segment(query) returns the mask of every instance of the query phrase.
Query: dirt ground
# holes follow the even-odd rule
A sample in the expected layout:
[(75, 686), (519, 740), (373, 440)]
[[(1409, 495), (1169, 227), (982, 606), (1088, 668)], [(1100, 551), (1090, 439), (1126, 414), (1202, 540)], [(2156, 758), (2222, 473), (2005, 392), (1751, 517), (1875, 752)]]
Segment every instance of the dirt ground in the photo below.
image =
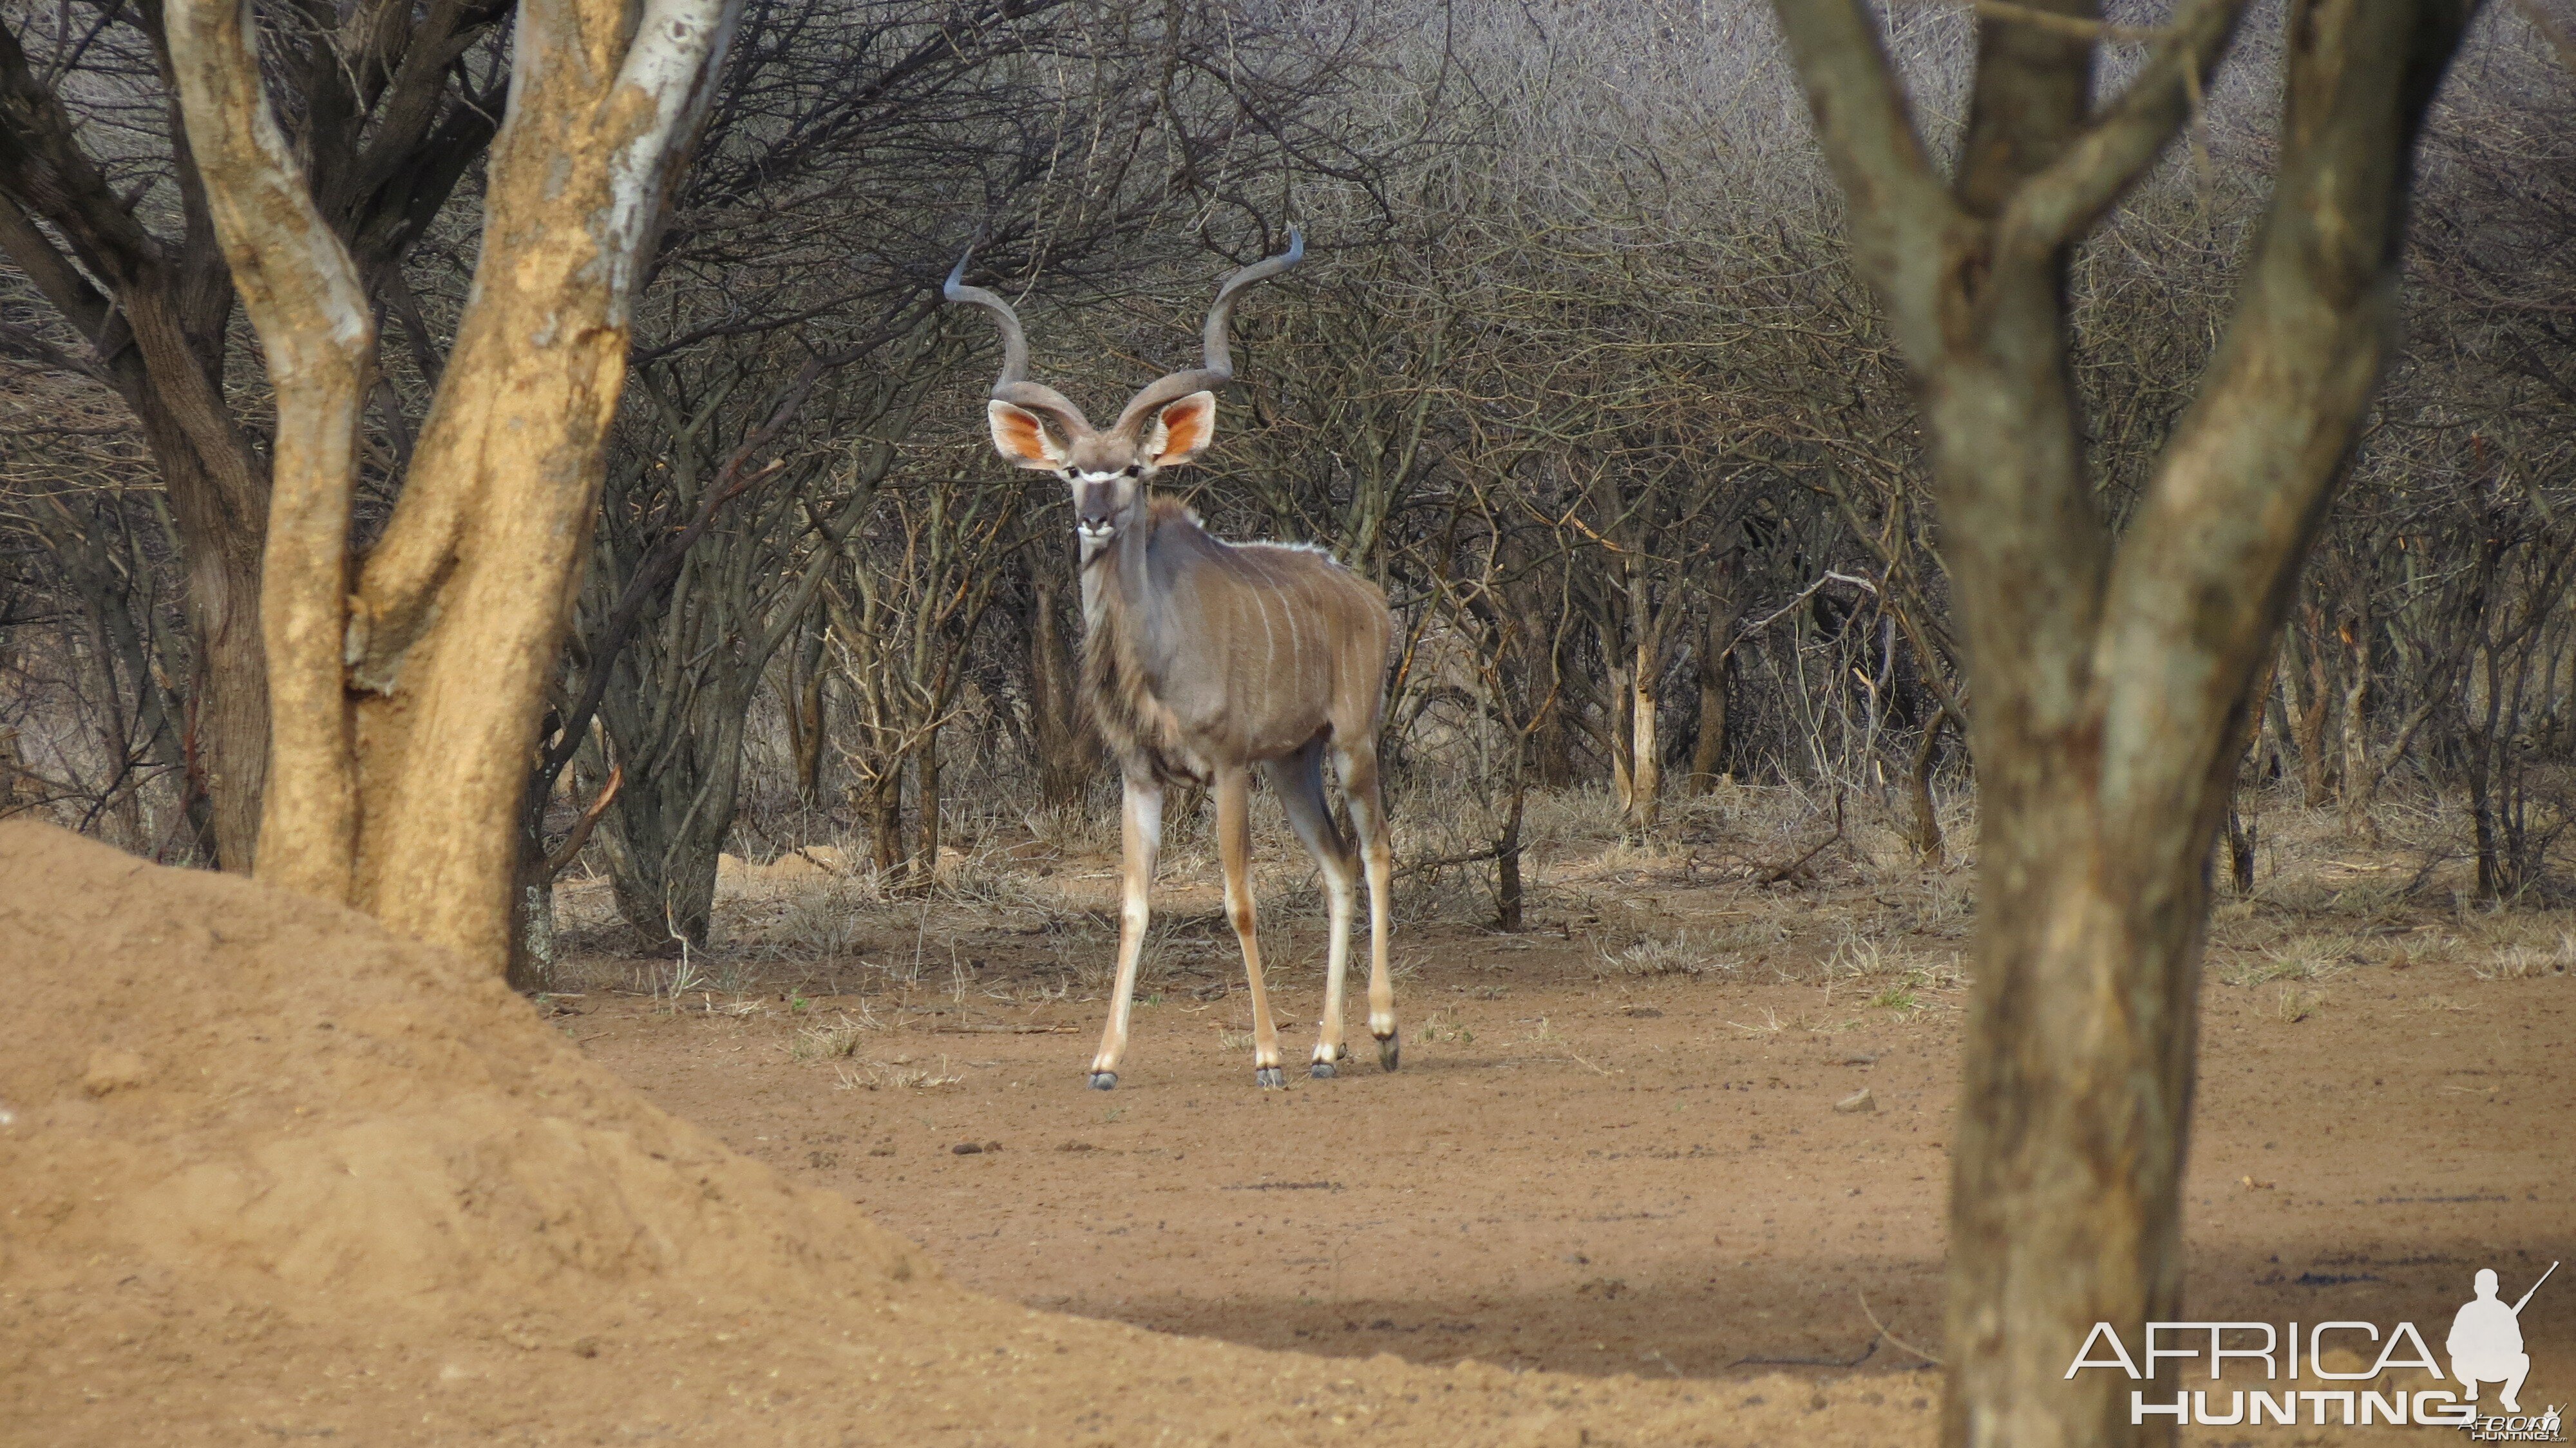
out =
[[(1251, 1087), (1249, 1004), (1209, 870), (1186, 859), (1161, 882), (1160, 952), (1115, 1094), (1081, 1089), (1105, 1005), (1082, 981), (1105, 965), (1112, 865), (1104, 853), (1055, 861), (1034, 903), (884, 910), (838, 943), (840, 966), (781, 961), (765, 982), (648, 998), (604, 988), (559, 1002), (558, 1029), (650, 1098), (790, 1177), (849, 1196), (968, 1286), (1035, 1307), (1268, 1348), (1577, 1374), (1722, 1381), (1778, 1373), (1855, 1386), (1909, 1412), (1938, 1394), (1921, 1352), (1937, 1352), (1948, 1126), (1955, 1094), (1968, 872), (1831, 869), (1793, 889), (1756, 889), (1686, 846), (1651, 855), (1607, 843), (1589, 868), (1562, 873), (1535, 927), (1518, 935), (1417, 920), (1398, 933), (1405, 1069), (1361, 1068), (1318, 1082), (1300, 1071), (1321, 997), (1317, 910), (1271, 909), (1264, 946), (1293, 1075), (1284, 1092)], [(2405, 846), (2347, 849), (2330, 820), (2281, 813), (2264, 889), (2220, 908), (2204, 1001), (2203, 1055), (2187, 1213), (2188, 1317), (2275, 1322), (2414, 1320), (2437, 1345), (2479, 1266), (2498, 1268), (2511, 1296), (2576, 1246), (2570, 1123), (2576, 1120), (2576, 918), (2565, 912), (2478, 913), (2421, 884)], [(2576, 1400), (2576, 1291), (2551, 1286), (2524, 1315), (2535, 1368), (2524, 1402)], [(800, 893), (751, 869), (728, 888), (746, 934), (779, 924), (761, 905)], [(653, 974), (649, 963), (594, 961), (595, 982)], [(1062, 915), (1089, 909), (1089, 927), (1064, 937)]]
[[(1865, 840), (1768, 889), (1746, 879), (1734, 834), (1683, 821), (1665, 847), (1563, 841), (1528, 932), (1494, 935), (1424, 879), (1397, 937), (1406, 1069), (1254, 1090), (1240, 970), (1203, 863), (1177, 850), (1133, 1045), (1115, 1094), (1082, 1089), (1100, 1018), (1108, 871), (1095, 851), (1022, 840), (965, 860), (939, 897), (891, 898), (823, 871), (735, 870), (716, 951), (674, 962), (603, 953), (596, 888), (563, 892), (575, 967), (538, 1011), (445, 956), (389, 940), (366, 921), (222, 877), (158, 870), (50, 830), (0, 826), (0, 972), (18, 1012), (0, 1088), (0, 1444), (359, 1442), (1823, 1444), (1928, 1443), (1936, 1416), (1940, 1226), (1970, 876), (1893, 864)], [(2477, 1267), (2497, 1267), (2511, 1296), (2576, 1245), (2568, 1145), (2576, 917), (2473, 912), (2420, 885), (2405, 839), (2362, 853), (2274, 820), (2283, 849), (2255, 898), (2222, 907), (2212, 957), (2187, 1227), (2189, 1316), (2249, 1321), (2412, 1320), (2436, 1343)], [(1298, 1060), (1319, 997), (1314, 899), (1283, 872), (1264, 884), (1274, 983)], [(2576, 1289), (2560, 1273), (2522, 1319), (2534, 1365), (2525, 1405), (2576, 1399)], [(2425, 1429), (2195, 1429), (2194, 1444), (2425, 1441)]]

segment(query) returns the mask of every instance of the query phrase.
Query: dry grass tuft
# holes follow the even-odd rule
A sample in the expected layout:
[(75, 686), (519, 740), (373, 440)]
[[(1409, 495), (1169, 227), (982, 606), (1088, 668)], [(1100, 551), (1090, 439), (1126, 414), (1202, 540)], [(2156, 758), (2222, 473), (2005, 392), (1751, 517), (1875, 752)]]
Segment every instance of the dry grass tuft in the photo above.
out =
[(1738, 973), (1741, 962), (1718, 952), (1707, 942), (1686, 931), (1674, 936), (1642, 939), (1616, 951), (1596, 947), (1596, 975), (1649, 978), (1674, 976), (1696, 978), (1711, 970), (1731, 975)]
[(835, 1022), (814, 1024), (800, 1028), (790, 1042), (790, 1056), (794, 1060), (845, 1059), (856, 1056), (863, 1041), (870, 1035), (885, 1031), (888, 1027), (863, 1006), (857, 1017), (844, 1012)]

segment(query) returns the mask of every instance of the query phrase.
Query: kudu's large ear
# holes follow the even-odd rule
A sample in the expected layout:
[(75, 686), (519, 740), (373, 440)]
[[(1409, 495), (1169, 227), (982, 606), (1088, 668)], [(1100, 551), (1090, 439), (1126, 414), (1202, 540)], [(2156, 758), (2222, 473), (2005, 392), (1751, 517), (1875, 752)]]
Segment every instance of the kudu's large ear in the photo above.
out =
[(1053, 470), (1063, 468), (1069, 454), (1048, 432), (1037, 414), (1002, 400), (995, 399), (988, 402), (988, 418), (995, 447), (1006, 460), (1021, 468)]
[(1158, 467), (1178, 466), (1194, 459), (1213, 439), (1217, 400), (1213, 392), (1201, 389), (1162, 407), (1143, 441), (1142, 455)]

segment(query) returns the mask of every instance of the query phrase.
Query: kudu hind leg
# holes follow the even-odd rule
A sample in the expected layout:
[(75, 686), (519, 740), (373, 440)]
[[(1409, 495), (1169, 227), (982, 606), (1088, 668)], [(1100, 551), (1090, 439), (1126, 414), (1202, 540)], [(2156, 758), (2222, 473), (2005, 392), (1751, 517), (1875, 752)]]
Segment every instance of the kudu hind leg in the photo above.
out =
[(1394, 1004), (1389, 959), (1391, 884), (1390, 839), (1380, 786), (1377, 755), (1373, 743), (1337, 748), (1337, 761), (1365, 869), (1371, 910), (1371, 971), (1369, 991), (1369, 1026), (1379, 1046), (1382, 1068), (1396, 1071), (1400, 1061), (1400, 1040)]
[(1292, 828), (1317, 865), (1327, 889), (1329, 918), (1327, 985), (1310, 1072), (1316, 1078), (1330, 1078), (1348, 1053), (1343, 1039), (1350, 928), (1360, 863), (1332, 818), (1322, 776), (1321, 742), (1268, 766), (1269, 776)]
[(1150, 890), (1158, 856), (1162, 819), (1162, 789), (1152, 780), (1127, 779), (1122, 806), (1122, 892), (1120, 937), (1112, 1009), (1090, 1073), (1090, 1086), (1104, 1091), (1115, 1088), (1116, 1070), (1125, 1049), (1143, 942), (1150, 922)]
[(1253, 1007), (1257, 1086), (1274, 1089), (1284, 1084), (1277, 1030), (1269, 1006), (1257, 938), (1257, 914), (1248, 876), (1249, 840), (1249, 773), (1239, 768), (1220, 771), (1214, 784), (1226, 911), (1242, 950)]

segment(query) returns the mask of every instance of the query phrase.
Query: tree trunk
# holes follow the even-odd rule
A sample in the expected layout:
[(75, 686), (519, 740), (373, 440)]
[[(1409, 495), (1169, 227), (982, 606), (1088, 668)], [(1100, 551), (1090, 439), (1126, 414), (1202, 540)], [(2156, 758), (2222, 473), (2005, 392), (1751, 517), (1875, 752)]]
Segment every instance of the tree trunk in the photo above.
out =
[(2326, 738), (2333, 696), (2330, 662), (2320, 641), (2293, 625), (2288, 631), (2296, 646), (2299, 660), (2305, 672), (2302, 704), (2294, 709), (2293, 721), (2300, 764), (2303, 803), (2310, 809), (2322, 808), (2331, 798), (2333, 789), (2329, 753)]
[(1634, 638), (1634, 656), (1630, 671), (1628, 712), (1631, 729), (1629, 753), (1632, 761), (1632, 781), (1622, 827), (1635, 834), (1653, 829), (1659, 820), (1662, 779), (1661, 743), (1658, 735), (1661, 673), (1661, 621), (1655, 615), (1643, 566), (1630, 563), (1629, 611)]
[(1508, 933), (1522, 930), (1524, 922), (1524, 886), (1522, 870), (1522, 839), (1527, 791), (1526, 772), (1516, 766), (1509, 792), (1509, 807), (1504, 827), (1496, 842), (1498, 929)]
[(1065, 811), (1082, 805), (1102, 751), (1078, 695), (1078, 674), (1061, 625), (1061, 592), (1056, 570), (1060, 557), (1039, 556), (1031, 568), (1032, 603), (1029, 633), (1031, 647), (1032, 731), (1038, 744), (1038, 781), (1042, 805)]
[(1616, 639), (1604, 637), (1604, 650), (1613, 662), (1609, 665), (1602, 732), (1609, 757), (1613, 797), (1620, 810), (1623, 829), (1630, 827), (1628, 823), (1637, 809), (1637, 782), (1633, 752), (1634, 738), (1631, 721), (1636, 692), (1632, 682), (1633, 656), (1625, 656)]
[(2380, 837), (2369, 807), (2375, 781), (2368, 750), (2367, 699), (2372, 679), (2370, 638), (2372, 630), (2366, 603), (2358, 603), (2354, 612), (2345, 618), (2340, 631), (2348, 662), (2342, 705), (2342, 795), (2344, 831), (2349, 838), (2375, 846)]
[(2226, 835), (2229, 854), (2231, 887), (2238, 896), (2250, 895), (2254, 888), (2259, 842), (2259, 816), (2241, 813), (2232, 802), (2226, 818)]
[(789, 654), (783, 681), (783, 705), (788, 725), (795, 785), (800, 802), (810, 809), (819, 804), (822, 763), (825, 749), (825, 677), (824, 658), (826, 631), (818, 609), (817, 616), (808, 625), (800, 625), (796, 649)]
[(1736, 667), (1735, 634), (1741, 620), (1741, 605), (1732, 586), (1732, 561), (1720, 564), (1724, 585), (1711, 591), (1698, 664), (1700, 717), (1694, 741), (1689, 783), (1692, 794), (1712, 793), (1726, 774), (1730, 744), (1732, 677)]
[(1854, 260), (1878, 294), (1912, 374), (1942, 500), (1942, 544), (1963, 625), (1981, 799), (1977, 957), (1954, 1142), (1943, 1440), (1979, 1448), (2083, 1448), (2170, 1443), (2169, 1423), (2133, 1424), (2127, 1375), (2069, 1368), (2098, 1322), (2138, 1344), (2148, 1322), (2180, 1318), (2180, 1202), (2210, 855), (2235, 775), (2252, 688), (2392, 340), (2411, 141), (2470, 12), (2446, 0), (2292, 0), (2277, 178), (2223, 338), (2117, 539), (2099, 512), (2068, 357), (2067, 258), (2190, 117), (2242, 11), (2239, 0), (2184, 0), (2122, 94), (2093, 103), (2094, 11), (2058, 0), (1979, 18), (1976, 74), (1956, 170), (1945, 175), (1922, 144), (1868, 8), (1854, 0), (1781, 0), (1778, 9), (1848, 210)]
[(1945, 839), (1932, 786), (1940, 739), (1949, 722), (1947, 712), (1936, 708), (1926, 722), (1912, 758), (1907, 778), (1910, 841), (1919, 863), (1928, 868), (1940, 869), (1945, 861)]
[(1534, 782), (1541, 787), (1560, 790), (1571, 787), (1575, 781), (1572, 733), (1564, 718), (1565, 703), (1561, 700), (1548, 708), (1532, 730), (1529, 747), (1529, 760)]
[[(218, 865), (228, 871), (250, 872), (256, 860), (270, 750), (270, 698), (260, 622), (263, 539), (255, 529), (245, 528), (194, 464), (156, 447), (183, 553), (184, 611), (196, 644), (193, 722), (199, 783), (211, 806)], [(157, 434), (149, 404), (144, 409), (147, 438)]]
[(902, 794), (899, 760), (884, 777), (856, 803), (870, 829), (872, 866), (881, 879), (891, 880), (904, 860)]
[(2231, 887), (2238, 896), (2250, 895), (2254, 889), (2259, 837), (2259, 811), (2244, 807), (2249, 771), (2256, 788), (2262, 784), (2263, 742), (2266, 734), (2267, 702), (2271, 697), (2283, 650), (2276, 646), (2270, 653), (2251, 695), (2256, 702), (2246, 728), (2246, 752), (2240, 755), (2236, 778), (2230, 791), (2225, 827)]
[(934, 724), (925, 730), (915, 755), (915, 811), (917, 823), (917, 843), (909, 873), (914, 882), (926, 888), (935, 885), (941, 845), (941, 789), (939, 745), (940, 728)]
[(552, 985), (555, 967), (553, 888), (555, 870), (551, 868), (544, 826), (552, 791), (541, 792), (532, 772), (528, 799), (520, 812), (520, 845), (512, 892), (512, 917), (506, 979), (512, 989), (524, 992), (540, 991)]
[(310, 185), (275, 124), (241, 6), (222, 0), (176, 0), (166, 11), (177, 91), (216, 229), (266, 356), (279, 410), (260, 609), (275, 730), (258, 861), (263, 879), (370, 911), (397, 932), (454, 948), (500, 972), (508, 959), (528, 759), (594, 514), (603, 444), (624, 379), (632, 289), (683, 148), (712, 90), (736, 11), (722, 0), (653, 0), (640, 17), (624, 4), (587, 0), (519, 11), (510, 107), (488, 163), (484, 235), (470, 295), (395, 512), (351, 589), (346, 576), (357, 426), (372, 359), (372, 323), (352, 259), (317, 210)]

